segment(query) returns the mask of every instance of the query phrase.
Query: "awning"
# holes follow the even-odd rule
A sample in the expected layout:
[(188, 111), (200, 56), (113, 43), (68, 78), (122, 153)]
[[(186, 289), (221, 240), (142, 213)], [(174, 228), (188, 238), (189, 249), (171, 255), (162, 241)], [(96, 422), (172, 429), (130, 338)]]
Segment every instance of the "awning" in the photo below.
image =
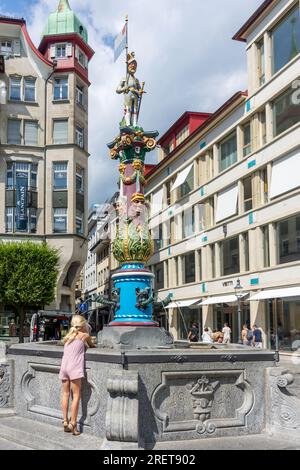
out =
[(233, 186), (231, 186), (220, 192), (217, 197), (216, 223), (226, 219), (236, 214), (238, 205), (238, 185), (236, 184)]
[(182, 185), (186, 180), (193, 166), (193, 163), (192, 163), (178, 174), (176, 179), (171, 189), (172, 191)]
[[(221, 296), (211, 297), (208, 299), (207, 299), (200, 304), (201, 306), (208, 305), (220, 304), (224, 303), (228, 304), (229, 303), (233, 303), (237, 302), (237, 298), (236, 295), (232, 294), (232, 295)], [(242, 295), (241, 293), (241, 298), (243, 298), (250, 294), (248, 293), (243, 293)]]
[(152, 207), (152, 216), (157, 213), (161, 212), (163, 205), (163, 188), (160, 189), (160, 190), (153, 194), (152, 204), (151, 209)]
[(300, 186), (300, 154), (299, 149), (286, 156), (277, 160), (273, 164), (272, 175), (270, 193), (270, 198), (272, 199), (278, 196), (294, 189)]
[(298, 287), (280, 288), (276, 289), (264, 290), (252, 296), (249, 300), (254, 301), (281, 298), (300, 297), (300, 286), (296, 286)]
[(193, 305), (195, 305), (201, 301), (201, 299), (197, 298), (199, 299), (193, 299), (178, 301), (174, 301), (169, 304), (166, 308), (169, 309), (174, 308), (189, 307)]

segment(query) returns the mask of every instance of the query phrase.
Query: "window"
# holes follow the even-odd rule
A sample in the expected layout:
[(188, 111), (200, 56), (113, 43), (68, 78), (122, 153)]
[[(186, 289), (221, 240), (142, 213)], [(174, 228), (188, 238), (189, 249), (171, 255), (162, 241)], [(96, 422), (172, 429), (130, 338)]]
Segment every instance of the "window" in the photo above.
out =
[(239, 237), (235, 237), (228, 240), (224, 240), (222, 243), (222, 249), (223, 267), (223, 271), (222, 275), (226, 276), (227, 275), (235, 274), (240, 272), (239, 249)]
[(264, 267), (269, 267), (270, 265), (270, 261), (269, 242), (269, 227), (270, 226), (266, 225), (262, 227), (261, 226), (262, 236), (263, 246), (264, 260), (263, 258), (264, 263)]
[(87, 68), (88, 63), (88, 59), (86, 55), (83, 53), (81, 49), (77, 48), (77, 57), (78, 61), (83, 68)]
[(8, 122), (8, 129), (7, 142), (8, 144), (19, 145), (21, 144), (21, 120), (17, 120), (9, 119)]
[(32, 78), (25, 78), (24, 81), (24, 100), (28, 102), (35, 102), (36, 100), (35, 93), (36, 79)]
[(167, 148), (167, 154), (172, 153), (175, 148), (174, 139), (172, 139), (169, 144)]
[(56, 45), (56, 58), (65, 58), (67, 54), (66, 53), (66, 44), (59, 44), (61, 45)]
[(154, 269), (155, 273), (156, 284), (156, 288), (157, 290), (165, 288), (164, 287), (164, 264), (162, 263), (160, 263), (156, 265)]
[(68, 78), (56, 78), (54, 81), (54, 99), (55, 101), (62, 100), (67, 100), (68, 98)]
[(84, 193), (84, 169), (78, 165), (76, 165), (76, 192), (81, 194)]
[(182, 223), (183, 231), (183, 238), (185, 238), (189, 237), (193, 235), (195, 231), (195, 212), (194, 207), (192, 207), (188, 209), (183, 211), (183, 225)]
[(283, 221), (278, 224), (279, 251), (279, 264), (282, 264), (300, 260), (300, 216), (295, 216)]
[(83, 235), (83, 212), (79, 210), (77, 210), (76, 213), (76, 233), (80, 235)]
[(21, 101), (21, 78), (19, 77), (10, 77), (10, 99), (16, 101)]
[(261, 178), (263, 186), (263, 204), (267, 204), (269, 199), (269, 195), (268, 178), (268, 173), (267, 168), (263, 168), (265, 169), (261, 170)]
[(11, 190), (16, 189), (16, 172), (20, 171), (20, 172), (28, 174), (28, 189), (33, 189), (34, 191), (37, 187), (37, 174), (38, 166), (37, 164), (21, 162), (7, 162), (6, 185), (6, 189)]
[(252, 196), (253, 198), (252, 189), (252, 176), (249, 176), (243, 180), (244, 192), (244, 212), (246, 212), (252, 210), (253, 205)]
[(84, 105), (84, 88), (77, 85), (76, 88), (76, 103), (82, 106)]
[(300, 104), (293, 102), (293, 95), (295, 92), (295, 90), (291, 88), (276, 99), (273, 104), (274, 120), (274, 135), (276, 136), (280, 134), (294, 125), (300, 121)]
[(266, 114), (265, 110), (259, 113), (260, 129), (260, 136), (261, 146), (265, 145), (267, 141), (266, 130)]
[(6, 210), (6, 232), (8, 233), (12, 233), (14, 230), (14, 208), (12, 207), (7, 207)]
[(67, 210), (68, 209), (65, 208), (61, 209), (54, 209), (53, 220), (53, 229), (54, 233), (66, 233), (67, 231)]
[(183, 197), (191, 192), (194, 188), (194, 165), (193, 165), (187, 177), (182, 185), (181, 184), (180, 191), (180, 196)]
[(67, 144), (68, 142), (68, 120), (55, 120), (53, 124), (53, 143), (56, 144)]
[(225, 140), (220, 144), (220, 158), (219, 171), (221, 172), (223, 171), (232, 165), (237, 162), (237, 139), (236, 132), (232, 134)]
[(171, 204), (171, 186), (172, 182), (170, 179), (166, 184), (166, 202), (167, 206), (170, 206)]
[(2, 40), (0, 44), (1, 44), (1, 53), (6, 54), (11, 54), (13, 52), (12, 41), (10, 40)]
[(264, 39), (260, 40), (257, 45), (258, 63), (258, 73), (259, 85), (262, 86), (265, 82), (265, 56), (264, 43)]
[(85, 147), (84, 146), (84, 130), (81, 126), (77, 125), (76, 126), (76, 145), (77, 145), (81, 148)]
[(67, 189), (68, 182), (67, 173), (67, 163), (61, 162), (56, 162), (54, 163), (53, 164), (53, 189), (57, 189), (61, 190), (63, 189)]
[(242, 234), (242, 239), (243, 253), (245, 266), (245, 270), (246, 272), (249, 271), (249, 241), (248, 232), (246, 232)]
[(166, 224), (167, 236), (167, 245), (170, 245), (174, 243), (175, 241), (175, 220), (173, 216), (172, 218), (168, 220)]
[(299, 20), (300, 22), (299, 13), (299, 6), (297, 5), (278, 25), (272, 32), (273, 58), (273, 73), (275, 73), (296, 56), (300, 51), (300, 35)]
[(156, 252), (163, 248), (163, 228), (162, 224), (159, 224), (159, 225), (153, 228), (152, 231), (152, 235), (154, 243), (154, 247), (155, 251)]
[(251, 124), (249, 121), (243, 128), (243, 156), (245, 157), (250, 154), (252, 150), (251, 141)]
[(34, 121), (25, 121), (24, 126), (24, 145), (30, 145), (34, 146), (38, 145), (38, 123)]
[(181, 144), (189, 135), (189, 127), (187, 124), (176, 136), (176, 144), (177, 146)]
[(192, 252), (185, 255), (184, 256), (184, 275), (185, 273), (184, 279), (184, 283), (187, 284), (195, 282), (195, 252)]

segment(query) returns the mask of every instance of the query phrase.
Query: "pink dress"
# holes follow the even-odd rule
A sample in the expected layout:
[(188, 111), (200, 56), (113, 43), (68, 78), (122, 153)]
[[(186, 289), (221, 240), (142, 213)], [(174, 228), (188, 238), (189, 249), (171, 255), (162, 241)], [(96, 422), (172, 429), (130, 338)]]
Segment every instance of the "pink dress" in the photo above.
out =
[(82, 340), (77, 338), (70, 343), (66, 343), (64, 347), (64, 351), (59, 377), (62, 381), (67, 380), (74, 380), (82, 378), (85, 376), (85, 350), (86, 348), (85, 344)]

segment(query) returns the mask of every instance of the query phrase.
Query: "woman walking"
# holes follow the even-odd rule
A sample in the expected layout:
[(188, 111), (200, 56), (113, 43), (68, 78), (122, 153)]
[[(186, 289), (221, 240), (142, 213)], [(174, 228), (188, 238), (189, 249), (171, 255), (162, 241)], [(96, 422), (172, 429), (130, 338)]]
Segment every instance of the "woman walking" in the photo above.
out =
[[(62, 381), (63, 387), (62, 404), (64, 431), (69, 432), (76, 436), (80, 434), (77, 428), (77, 419), (81, 392), (82, 380), (85, 375), (85, 352), (88, 347), (95, 347), (89, 334), (88, 322), (81, 315), (74, 315), (72, 318), (70, 330), (63, 340), (64, 344), (64, 352), (59, 377)], [(69, 402), (71, 389), (72, 391), (71, 419), (69, 422), (68, 414)]]

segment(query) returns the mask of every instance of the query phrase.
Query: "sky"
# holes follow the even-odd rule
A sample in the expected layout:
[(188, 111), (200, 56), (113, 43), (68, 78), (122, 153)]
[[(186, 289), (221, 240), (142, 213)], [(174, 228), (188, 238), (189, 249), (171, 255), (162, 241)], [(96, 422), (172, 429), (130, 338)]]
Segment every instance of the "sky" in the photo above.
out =
[[(96, 53), (89, 66), (89, 77), (91, 84), (89, 93), (89, 204), (102, 203), (117, 191), (118, 163), (110, 159), (106, 144), (114, 139), (118, 133), (118, 126), (123, 114), (123, 95), (118, 95), (114, 92), (125, 73), (125, 52), (114, 64), (112, 45), (114, 37), (121, 31), (127, 13), (129, 17), (129, 49), (135, 52), (138, 63), (137, 78), (146, 82), (139, 123), (146, 130), (158, 130), (161, 136), (186, 111), (213, 112), (236, 92), (247, 88), (245, 44), (231, 38), (264, 0), (69, 0), (72, 8), (88, 29), (90, 45)], [(60, 0), (1, 0), (1, 13), (26, 18), (29, 34), (37, 47), (39, 45), (41, 34), (49, 14), (55, 10)], [(147, 163), (155, 163), (156, 153), (149, 158)]]

